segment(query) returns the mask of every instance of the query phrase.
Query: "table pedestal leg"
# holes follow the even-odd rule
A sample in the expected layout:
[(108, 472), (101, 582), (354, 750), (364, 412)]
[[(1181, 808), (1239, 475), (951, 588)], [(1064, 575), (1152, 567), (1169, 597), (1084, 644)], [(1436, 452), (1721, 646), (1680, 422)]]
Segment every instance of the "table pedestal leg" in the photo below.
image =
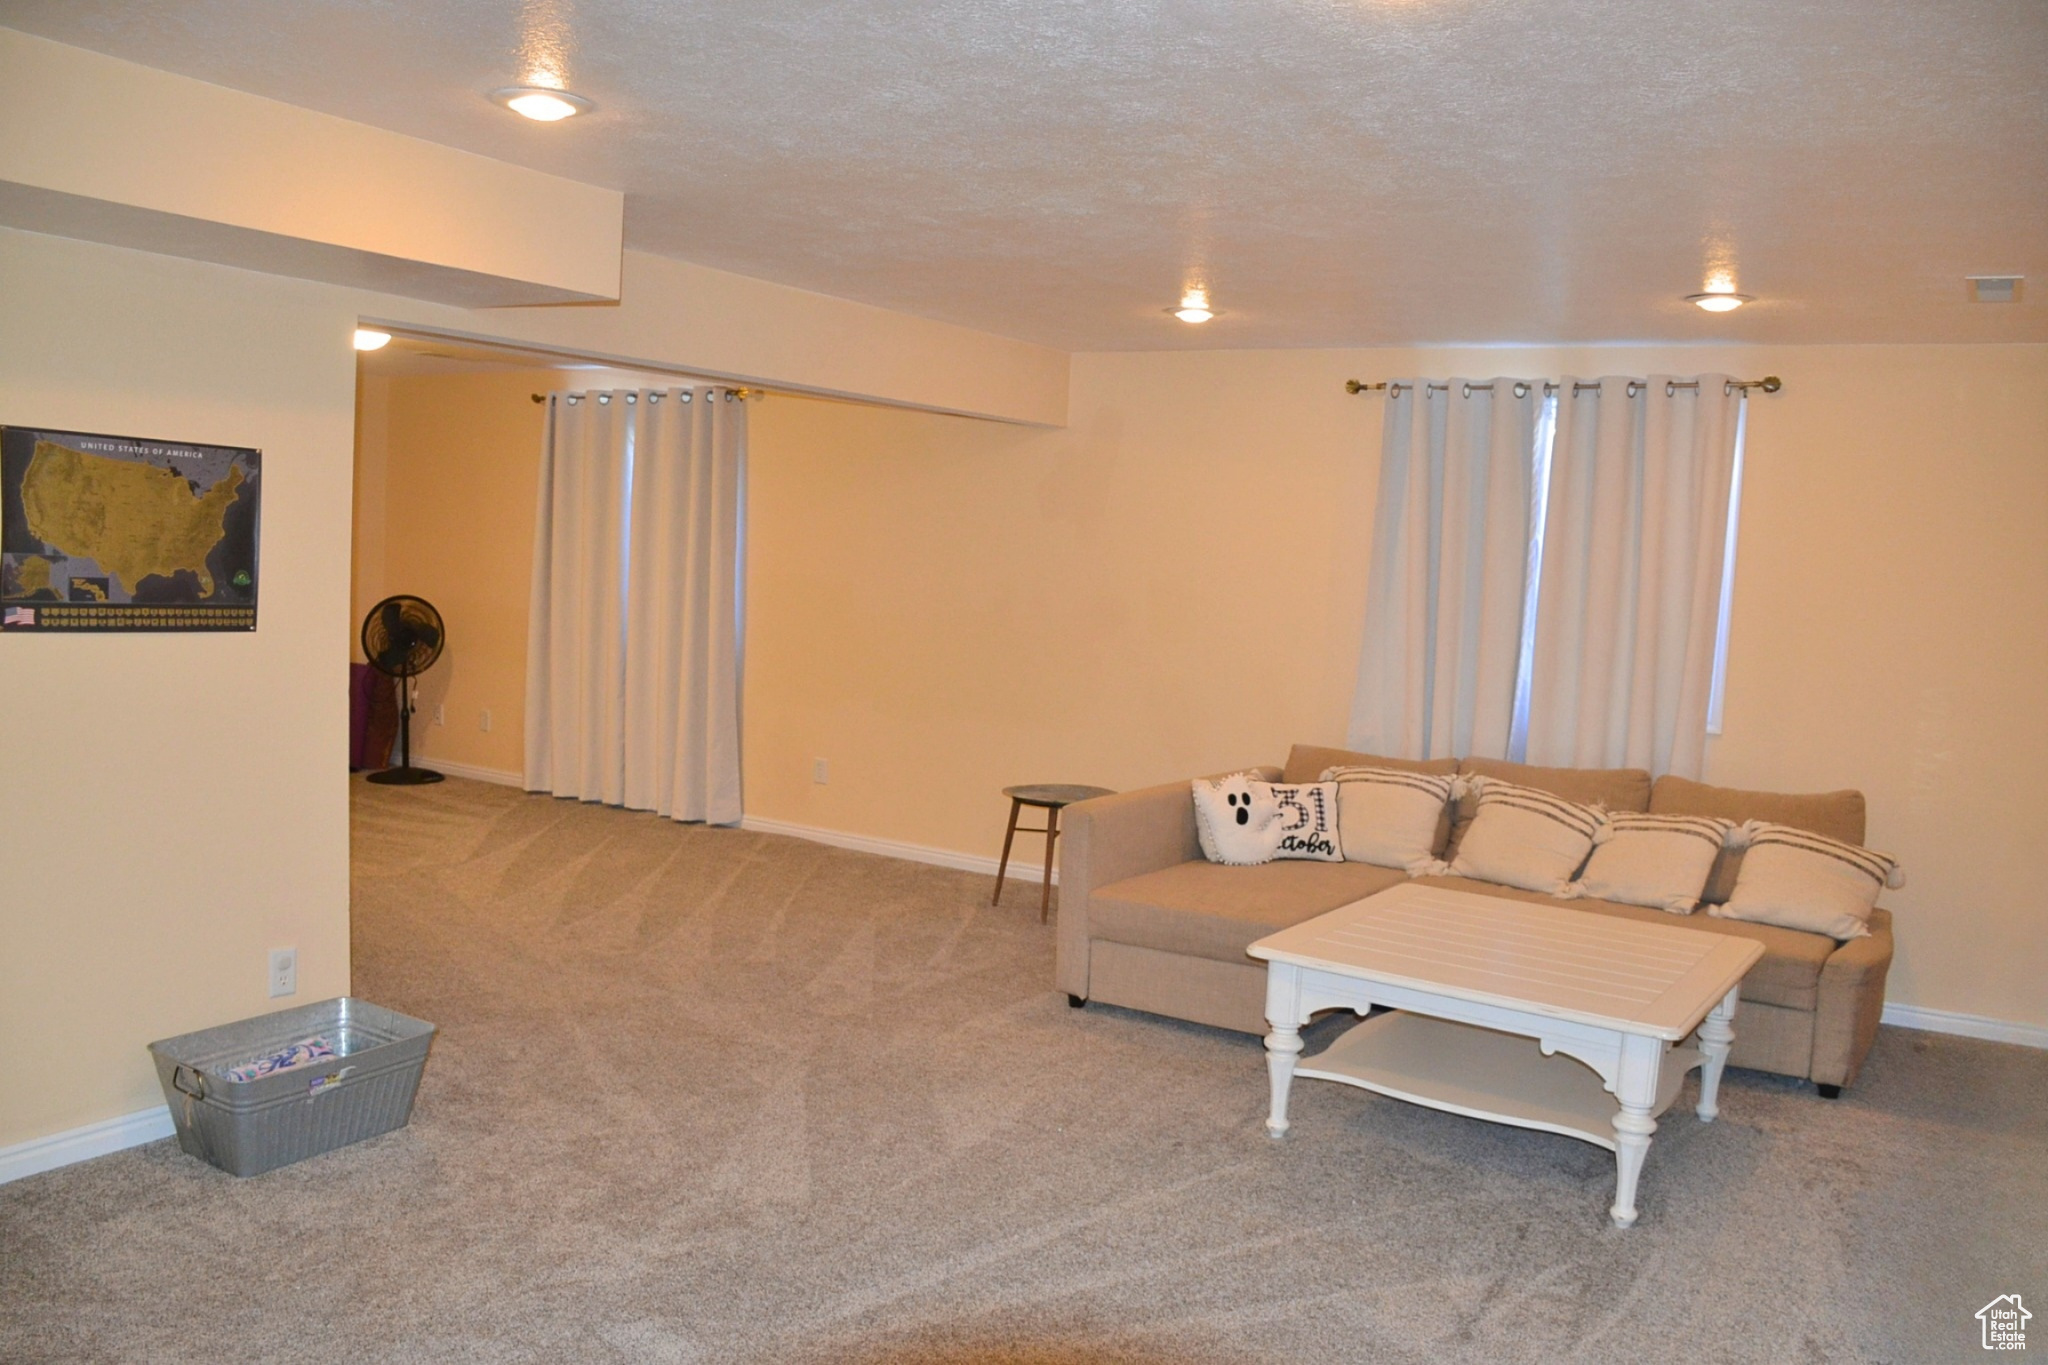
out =
[(1274, 1025), (1265, 1040), (1271, 1095), (1270, 1113), (1265, 1125), (1268, 1136), (1277, 1139), (1283, 1137), (1289, 1128), (1287, 1114), (1290, 1088), (1298, 1056), (1304, 1048), (1297, 1028), (1293, 1026)]
[(1610, 1212), (1616, 1228), (1630, 1228), (1639, 1216), (1635, 1201), (1638, 1183), (1657, 1122), (1652, 1116), (1658, 1088), (1664, 1044), (1660, 1040), (1642, 1036), (1625, 1037), (1614, 1093), (1622, 1108), (1612, 1121), (1616, 1137), (1617, 1182), (1615, 1200)]
[(1700, 1097), (1696, 1112), (1701, 1121), (1712, 1121), (1718, 1115), (1718, 1088), (1731, 1048), (1734, 1035), (1732, 1024), (1738, 1001), (1739, 988), (1732, 988), (1702, 1023), (1698, 1031), (1703, 1060), (1700, 1084)]

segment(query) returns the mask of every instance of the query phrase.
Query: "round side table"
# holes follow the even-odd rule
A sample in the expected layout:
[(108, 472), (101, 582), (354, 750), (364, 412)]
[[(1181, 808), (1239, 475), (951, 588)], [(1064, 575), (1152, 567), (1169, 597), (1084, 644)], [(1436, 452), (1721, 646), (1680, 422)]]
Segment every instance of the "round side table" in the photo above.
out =
[(1026, 806), (1045, 810), (1047, 823), (1044, 827), (1024, 827), (1023, 832), (1045, 834), (1045, 865), (1041, 901), (1041, 923), (1047, 920), (1060, 812), (1067, 805), (1099, 796), (1114, 794), (1111, 789), (1084, 785), (1034, 784), (1008, 787), (1003, 790), (1012, 803), (992, 904), (999, 904), (1014, 836), (1019, 832), (1019, 813)]

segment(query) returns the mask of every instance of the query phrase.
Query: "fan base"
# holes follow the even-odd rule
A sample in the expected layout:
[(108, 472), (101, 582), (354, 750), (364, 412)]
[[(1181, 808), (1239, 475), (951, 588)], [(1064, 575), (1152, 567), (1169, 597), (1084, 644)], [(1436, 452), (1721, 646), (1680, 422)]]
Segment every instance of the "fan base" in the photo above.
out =
[(366, 777), (367, 782), (389, 785), (422, 785), (444, 781), (444, 774), (423, 768), (405, 766), (390, 768), (370, 773)]

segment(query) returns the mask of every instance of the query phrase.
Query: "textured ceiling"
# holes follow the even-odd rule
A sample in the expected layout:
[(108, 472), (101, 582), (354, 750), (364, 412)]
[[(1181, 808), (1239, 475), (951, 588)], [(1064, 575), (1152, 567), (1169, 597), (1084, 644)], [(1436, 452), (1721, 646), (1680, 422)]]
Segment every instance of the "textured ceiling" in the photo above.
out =
[[(724, 5), (671, 0), (0, 0), (1, 25), (626, 191), (629, 246), (1072, 349), (1632, 340), (1875, 341), (2048, 339), (2048, 7), (2044, 0), (1547, 0), (766, 0)], [(596, 115), (546, 127), (514, 118), (483, 98), (538, 62), (599, 103)], [(1679, 301), (1721, 265), (1758, 304), (1713, 318)], [(1995, 271), (2031, 276), (2017, 305), (1969, 303), (1962, 276)], [(1190, 280), (1207, 283), (1222, 317), (1193, 329), (1163, 313)]]

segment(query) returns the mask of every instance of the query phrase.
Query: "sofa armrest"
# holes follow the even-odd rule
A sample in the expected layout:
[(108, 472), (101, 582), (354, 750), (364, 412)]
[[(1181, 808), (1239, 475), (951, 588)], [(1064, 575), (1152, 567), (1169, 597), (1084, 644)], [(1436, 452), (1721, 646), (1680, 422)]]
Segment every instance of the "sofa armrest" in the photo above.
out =
[(1883, 1009), (1885, 985), (1895, 948), (1890, 912), (1880, 908), (1872, 912), (1869, 936), (1842, 943), (1824, 964), (1820, 975), (1810, 1078), (1819, 1084), (1840, 1086), (1852, 1083), (1875, 1038)]
[[(1059, 847), (1059, 908), (1056, 943), (1056, 981), (1059, 989), (1081, 999), (1088, 996), (1090, 894), (1103, 885), (1202, 858), (1189, 781), (1182, 781), (1086, 800), (1061, 811)], [(1262, 781), (1278, 781), (1278, 768), (1255, 769)]]

